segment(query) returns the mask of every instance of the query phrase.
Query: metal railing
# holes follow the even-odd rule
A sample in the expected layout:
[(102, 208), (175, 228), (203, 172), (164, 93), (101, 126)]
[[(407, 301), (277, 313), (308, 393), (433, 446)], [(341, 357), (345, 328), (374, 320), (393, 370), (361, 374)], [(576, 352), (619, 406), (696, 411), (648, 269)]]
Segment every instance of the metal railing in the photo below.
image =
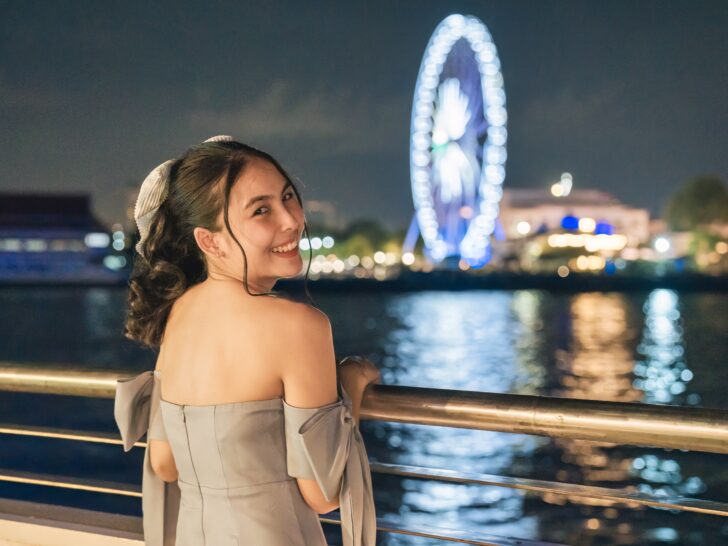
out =
[[(721, 410), (547, 397), (380, 385), (372, 385), (365, 391), (360, 418), (425, 425), (444, 426), (605, 442), (726, 454), (728, 450), (728, 411)], [(511, 488), (542, 495), (552, 493), (571, 498), (581, 497), (625, 504), (629, 507), (643, 505), (723, 516), (728, 516), (728, 503), (675, 496), (657, 496), (627, 488), (620, 489), (393, 464), (371, 463), (372, 472), (406, 477)], [(127, 371), (96, 371), (0, 362), (0, 391), (114, 398), (116, 379), (132, 375)], [(0, 481), (41, 485), (141, 497), (141, 489), (125, 484), (80, 480), (58, 481), (51, 476), (3, 471)], [(438, 529), (408, 529), (397, 523), (378, 519), (378, 530), (480, 545), (509, 545), (513, 539), (494, 537), (474, 531)], [(68, 430), (0, 424), (0, 434), (18, 435), (120, 445), (122, 440), (116, 435), (105, 433), (82, 433)], [(319, 518), (326, 523), (339, 523), (329, 515)], [(521, 540), (519, 544), (537, 544)], [(136, 446), (145, 446), (145, 442), (137, 442)]]

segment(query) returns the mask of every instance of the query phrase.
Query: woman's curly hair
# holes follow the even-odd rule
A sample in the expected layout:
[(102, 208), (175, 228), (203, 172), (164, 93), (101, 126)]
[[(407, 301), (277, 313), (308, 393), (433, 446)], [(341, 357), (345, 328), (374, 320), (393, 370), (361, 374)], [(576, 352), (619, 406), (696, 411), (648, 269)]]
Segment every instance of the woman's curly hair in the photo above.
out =
[[(196, 226), (215, 232), (223, 228), (215, 223), (222, 209), (225, 227), (243, 254), (244, 272), (243, 285), (251, 296), (278, 295), (272, 292), (256, 294), (250, 292), (247, 281), (247, 257), (241, 244), (232, 232), (228, 217), (230, 194), (235, 182), (253, 160), (264, 160), (274, 166), (290, 184), (302, 208), (302, 199), (291, 178), (275, 158), (267, 153), (237, 141), (204, 142), (190, 148), (172, 164), (169, 172), (167, 196), (153, 216), (149, 232), (142, 244), (142, 255), (135, 256), (127, 299), (127, 313), (124, 326), (124, 336), (152, 348), (160, 346), (168, 317), (174, 303), (187, 289), (207, 278), (207, 263), (194, 238), (193, 231)], [(309, 253), (309, 261), (304, 280), (304, 287), (307, 298), (311, 299), (306, 283), (311, 262)], [(304, 220), (304, 233), (308, 239), (308, 229)]]

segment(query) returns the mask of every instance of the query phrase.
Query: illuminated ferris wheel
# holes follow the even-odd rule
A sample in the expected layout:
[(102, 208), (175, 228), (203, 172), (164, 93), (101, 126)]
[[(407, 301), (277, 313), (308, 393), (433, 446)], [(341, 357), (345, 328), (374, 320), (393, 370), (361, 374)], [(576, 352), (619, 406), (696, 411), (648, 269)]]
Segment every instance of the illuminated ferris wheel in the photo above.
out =
[(449, 16), (438, 25), (429, 42), (421, 64), (415, 90), (411, 123), (410, 152), (410, 170), (416, 222), (425, 244), (425, 254), (434, 262), (440, 262), (450, 256), (458, 256), (473, 268), (486, 264), (491, 256), (490, 238), (495, 228), (505, 175), (507, 120), (505, 93), (497, 50), (485, 25), (475, 17), (455, 14)]

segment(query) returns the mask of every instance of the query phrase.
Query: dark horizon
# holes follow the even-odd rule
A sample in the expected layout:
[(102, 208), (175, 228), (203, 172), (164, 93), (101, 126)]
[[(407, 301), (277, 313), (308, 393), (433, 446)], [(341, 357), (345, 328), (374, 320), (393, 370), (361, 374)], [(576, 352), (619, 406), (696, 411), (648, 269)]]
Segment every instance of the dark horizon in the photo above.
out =
[(728, 178), (728, 93), (728, 40), (728, 3), (643, 1), (637, 4), (625, 2), (454, 2), (280, 3), (251, 7), (225, 2), (201, 2), (101, 5), (88, 2), (61, 4), (0, 1), (0, 140), (0, 191), (91, 192), (95, 212), (108, 224), (121, 220), (127, 185), (139, 185), (151, 168), (211, 135), (225, 133), (270, 151), (303, 182), (302, 198), (332, 201), (344, 218), (373, 217), (389, 228), (406, 228), (413, 214), (409, 177), (408, 145), (411, 104), (417, 72), (428, 39), (441, 19), (454, 12), (478, 16), (491, 31), (501, 60), (509, 118), (505, 188), (548, 187), (564, 170), (574, 174), (574, 188), (604, 189), (626, 203), (659, 214), (668, 196), (691, 178), (706, 173)]

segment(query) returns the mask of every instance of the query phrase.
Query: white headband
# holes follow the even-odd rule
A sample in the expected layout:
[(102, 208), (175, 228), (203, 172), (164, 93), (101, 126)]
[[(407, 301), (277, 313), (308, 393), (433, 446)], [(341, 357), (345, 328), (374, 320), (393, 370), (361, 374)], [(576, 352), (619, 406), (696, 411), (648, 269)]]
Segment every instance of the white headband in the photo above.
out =
[[(134, 211), (134, 217), (140, 234), (140, 238), (135, 247), (136, 251), (145, 258), (142, 249), (142, 244), (148, 235), (154, 214), (167, 197), (169, 172), (174, 160), (167, 160), (153, 169), (144, 180), (139, 191)], [(233, 137), (226, 135), (217, 135), (206, 140), (203, 142), (214, 142), (233, 141)]]

